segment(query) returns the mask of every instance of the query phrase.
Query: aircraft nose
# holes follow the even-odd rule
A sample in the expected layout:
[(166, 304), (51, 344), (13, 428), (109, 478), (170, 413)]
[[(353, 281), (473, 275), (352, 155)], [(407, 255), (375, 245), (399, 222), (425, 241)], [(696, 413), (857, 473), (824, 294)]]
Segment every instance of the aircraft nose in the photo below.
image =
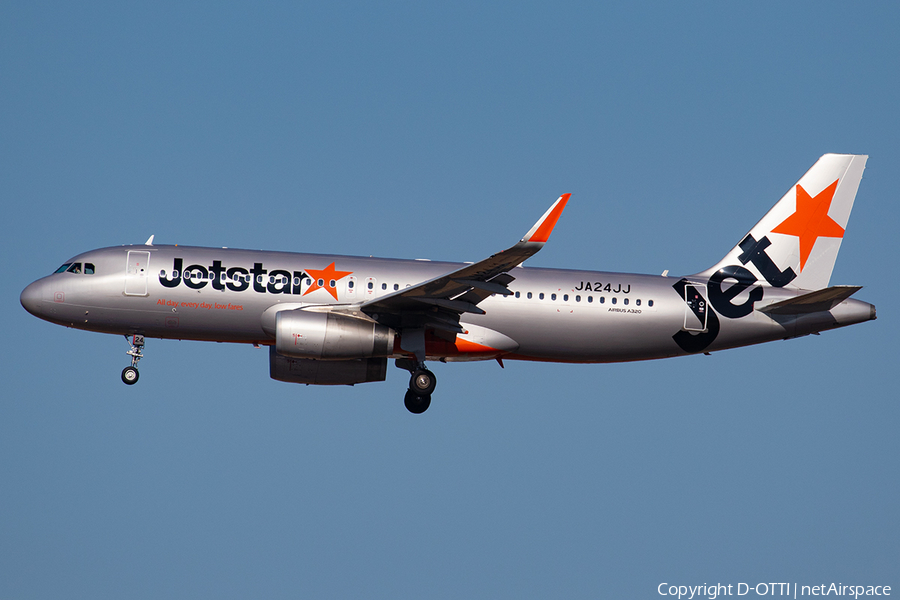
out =
[(22, 292), (20, 296), (20, 302), (25, 309), (30, 313), (36, 316), (40, 316), (42, 311), (42, 289), (41, 291), (42, 282), (36, 281), (27, 286)]

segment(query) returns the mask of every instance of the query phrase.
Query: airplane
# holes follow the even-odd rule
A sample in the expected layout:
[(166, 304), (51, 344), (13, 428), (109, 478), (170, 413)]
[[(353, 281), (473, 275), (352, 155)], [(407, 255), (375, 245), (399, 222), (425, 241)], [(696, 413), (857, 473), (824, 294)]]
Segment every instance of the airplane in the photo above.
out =
[(348, 385), (385, 380), (389, 358), (411, 375), (403, 403), (415, 415), (429, 408), (437, 380), (425, 361), (453, 362), (518, 360), (569, 363), (610, 363), (692, 355), (806, 335), (876, 319), (875, 306), (850, 298), (861, 286), (828, 286), (868, 156), (825, 154), (720, 261), (703, 272), (677, 277), (526, 267), (521, 264), (544, 246), (571, 196), (561, 195), (516, 245), (474, 264), (153, 244), (153, 235), (145, 244), (103, 248), (79, 254), (23, 290), (19, 301), (28, 312), (49, 322), (78, 329), (122, 335), (129, 339), (131, 363), (121, 373), (123, 383), (135, 385), (146, 338), (243, 343), (269, 347), (269, 377), (284, 382), (320, 385)]

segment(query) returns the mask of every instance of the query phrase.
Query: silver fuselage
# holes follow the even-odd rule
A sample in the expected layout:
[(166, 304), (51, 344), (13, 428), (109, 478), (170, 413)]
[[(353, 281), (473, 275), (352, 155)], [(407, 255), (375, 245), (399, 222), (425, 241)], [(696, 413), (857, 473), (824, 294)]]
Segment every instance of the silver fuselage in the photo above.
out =
[[(458, 263), (196, 247), (159, 245), (113, 247), (89, 251), (71, 258), (66, 264), (92, 265), (93, 273), (61, 272), (37, 280), (22, 292), (22, 303), (29, 312), (45, 320), (70, 327), (99, 332), (160, 338), (273, 345), (276, 311), (321, 306), (352, 307), (466, 266)], [(478, 304), (485, 314), (462, 314), (461, 325), (495, 333), (508, 342), (495, 353), (445, 354), (437, 344), (428, 346), (428, 360), (471, 360), (494, 358), (563, 362), (615, 362), (662, 358), (717, 350), (803, 335), (874, 319), (874, 306), (850, 298), (829, 310), (788, 317), (771, 316), (757, 309), (804, 292), (760, 285), (762, 296), (750, 313), (735, 319), (721, 315), (706, 302), (707, 279), (699, 276), (669, 277), (560, 269), (518, 267), (512, 270), (511, 296), (493, 295)], [(685, 285), (698, 292), (705, 306), (702, 318), (686, 298)], [(320, 278), (310, 272), (329, 269), (337, 275)]]

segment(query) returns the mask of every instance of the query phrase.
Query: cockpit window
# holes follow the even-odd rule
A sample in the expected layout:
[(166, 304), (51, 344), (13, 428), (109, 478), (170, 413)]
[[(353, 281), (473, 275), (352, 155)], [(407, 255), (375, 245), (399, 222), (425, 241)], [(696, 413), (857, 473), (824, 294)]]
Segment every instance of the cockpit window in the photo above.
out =
[(62, 273), (66, 271), (71, 265), (73, 263), (66, 263), (59, 267), (54, 273), (55, 274)]
[(79, 274), (82, 272), (81, 265), (81, 263), (73, 263), (67, 270), (67, 272)]
[(87, 274), (94, 274), (95, 272), (95, 268), (93, 263), (85, 263), (84, 266), (84, 273)]

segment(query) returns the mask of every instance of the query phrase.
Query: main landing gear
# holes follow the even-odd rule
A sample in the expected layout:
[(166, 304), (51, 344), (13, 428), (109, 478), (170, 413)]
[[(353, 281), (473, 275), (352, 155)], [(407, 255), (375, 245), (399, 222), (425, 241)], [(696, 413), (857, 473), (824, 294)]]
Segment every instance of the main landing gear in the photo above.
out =
[(404, 404), (409, 411), (414, 414), (420, 414), (426, 411), (429, 407), (431, 403), (431, 396), (436, 386), (436, 378), (434, 374), (426, 368), (423, 363), (417, 364), (415, 361), (407, 359), (399, 359), (395, 362), (397, 367), (402, 368), (411, 372), (409, 388), (404, 397)]
[(143, 358), (142, 350), (144, 346), (144, 335), (133, 335), (135, 336), (125, 336), (127, 340), (130, 337), (131, 346), (130, 350), (126, 353), (132, 357), (132, 365), (122, 370), (121, 378), (124, 383), (128, 385), (133, 385), (139, 380), (139, 373), (137, 365), (141, 358)]

